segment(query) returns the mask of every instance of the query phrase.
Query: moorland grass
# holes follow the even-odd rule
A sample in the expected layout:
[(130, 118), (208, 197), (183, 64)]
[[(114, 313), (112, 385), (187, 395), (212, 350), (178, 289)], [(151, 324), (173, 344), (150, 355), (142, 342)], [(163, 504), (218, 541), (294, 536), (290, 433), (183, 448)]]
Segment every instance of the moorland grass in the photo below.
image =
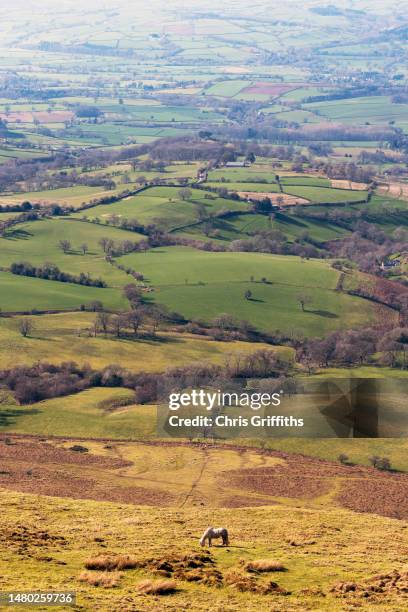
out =
[[(340, 581), (359, 582), (373, 575), (402, 568), (407, 541), (406, 531), (401, 521), (370, 515), (364, 515), (323, 505), (312, 507), (299, 498), (295, 501), (284, 500), (271, 508), (225, 508), (187, 507), (161, 508), (33, 495), (2, 490), (0, 494), (2, 525), (6, 545), (2, 550), (3, 570), (3, 589), (8, 590), (47, 590), (52, 583), (54, 590), (75, 589), (78, 603), (87, 609), (110, 610), (123, 608), (124, 603), (148, 610), (190, 608), (207, 610), (209, 600), (220, 609), (233, 608), (239, 612), (256, 612), (272, 605), (277, 610), (295, 610), (316, 609), (333, 612), (344, 610), (344, 600), (329, 593), (332, 586)], [(149, 566), (149, 559), (192, 557), (199, 552), (198, 539), (207, 524), (226, 525), (230, 531), (231, 546), (225, 548), (216, 546), (211, 549), (212, 564), (224, 576), (242, 570), (243, 565), (262, 559), (275, 559), (288, 569), (274, 578), (279, 585), (291, 593), (286, 596), (239, 591), (225, 584), (213, 586), (177, 579), (177, 591), (158, 600), (158, 593), (141, 595), (136, 587), (145, 581), (157, 582), (160, 578)], [(125, 570), (114, 588), (104, 588), (109, 580), (105, 575), (99, 588), (88, 575), (99, 572), (91, 570), (84, 576), (86, 560), (107, 550), (116, 555), (136, 555), (147, 567)], [(39, 528), (39, 516), (42, 530), (65, 539), (64, 546), (48, 543), (46, 557), (52, 556), (53, 562), (46, 562), (43, 554), (38, 554), (35, 544)], [(10, 534), (21, 529), (21, 525), (26, 526), (25, 545), (37, 554), (22, 554)], [(403, 609), (405, 599), (395, 590), (379, 598), (395, 609)], [(359, 610), (372, 610), (372, 601), (358, 597)], [(180, 480), (184, 475), (173, 463), (174, 477)], [(254, 578), (264, 585), (271, 578), (267, 575)], [(97, 478), (100, 469), (91, 469)]]

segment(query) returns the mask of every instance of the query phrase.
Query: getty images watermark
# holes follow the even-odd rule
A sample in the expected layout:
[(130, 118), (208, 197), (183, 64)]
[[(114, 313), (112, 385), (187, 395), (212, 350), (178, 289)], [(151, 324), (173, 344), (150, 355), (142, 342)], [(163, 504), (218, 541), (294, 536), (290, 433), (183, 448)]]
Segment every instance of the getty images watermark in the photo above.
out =
[(290, 436), (308, 438), (408, 438), (408, 412), (405, 408), (408, 394), (408, 380), (392, 378), (358, 378), (352, 375), (350, 377), (332, 378), (316, 377), (293, 379), (276, 387), (277, 380), (263, 380), (261, 390), (257, 385), (261, 383), (256, 380), (234, 381), (226, 388), (185, 389), (175, 392), (166, 388), (161, 389), (160, 398), (157, 407), (157, 434), (162, 437), (231, 439), (229, 438), (274, 438)]
[[(238, 408), (256, 411), (280, 407), (284, 390), (272, 393), (243, 392), (207, 391), (203, 389), (194, 389), (188, 392), (174, 393), (169, 394), (168, 409), (174, 412), (181, 411), (182, 414), (173, 414), (168, 417), (168, 426), (177, 428), (194, 427), (204, 427), (208, 428), (215, 427), (227, 428), (262, 427), (303, 427), (303, 418), (275, 414), (264, 416), (259, 414), (246, 416), (242, 414), (235, 416), (225, 413), (224, 408)], [(211, 416), (207, 414), (199, 414), (200, 411), (212, 412)], [(195, 409), (197, 414), (190, 415), (191, 409)]]

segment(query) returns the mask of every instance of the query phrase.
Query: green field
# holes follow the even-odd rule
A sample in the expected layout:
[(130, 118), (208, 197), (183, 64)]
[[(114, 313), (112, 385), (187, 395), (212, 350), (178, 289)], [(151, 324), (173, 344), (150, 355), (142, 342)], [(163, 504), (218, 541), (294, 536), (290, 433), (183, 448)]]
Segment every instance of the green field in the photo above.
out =
[(214, 241), (220, 240), (224, 241), (244, 239), (255, 233), (276, 230), (281, 231), (290, 242), (306, 233), (314, 240), (323, 241), (340, 238), (350, 232), (339, 226), (325, 221), (314, 220), (278, 212), (273, 214), (273, 219), (268, 215), (254, 214), (246, 215), (238, 213), (225, 219), (214, 219), (211, 223), (211, 230), (208, 236), (203, 232), (205, 228), (202, 223), (179, 231), (180, 234), (204, 240), (210, 239)]
[(285, 186), (290, 185), (312, 186), (319, 187), (330, 187), (331, 185), (330, 180), (324, 177), (302, 175), (296, 176), (280, 176), (280, 183)]
[(124, 105), (112, 104), (104, 107), (104, 112), (119, 114), (126, 116), (127, 114), (134, 122), (151, 122), (155, 125), (165, 123), (186, 123), (199, 124), (203, 122), (219, 122), (223, 119), (220, 114), (204, 108), (197, 108), (186, 106), (176, 106), (154, 105), (143, 106), (141, 105)]
[(393, 104), (388, 96), (373, 96), (350, 99), (320, 102), (305, 104), (304, 108), (328, 118), (328, 119), (348, 124), (352, 123), (357, 124), (363, 124), (367, 122), (378, 124), (385, 124), (393, 120), (398, 124), (401, 121), (406, 122), (408, 117), (408, 104)]
[(216, 83), (212, 85), (205, 91), (206, 95), (210, 95), (224, 97), (233, 97), (237, 94), (244, 88), (250, 85), (252, 81), (244, 80), (233, 80), (229, 81), (223, 81)]
[(217, 188), (224, 187), (228, 189), (228, 191), (234, 191), (239, 192), (243, 191), (254, 192), (275, 192), (275, 193), (280, 191), (279, 187), (277, 183), (243, 182), (231, 182), (221, 183), (215, 182), (213, 183), (205, 183), (209, 185), (208, 186)]
[(208, 180), (218, 182), (223, 180), (235, 182), (247, 182), (260, 181), (272, 183), (276, 182), (275, 178), (277, 173), (271, 167), (270, 163), (263, 165), (257, 163), (249, 167), (240, 167), (236, 168), (232, 167), (224, 167), (210, 170), (208, 174)]
[(106, 308), (117, 309), (125, 308), (127, 303), (117, 289), (88, 287), (74, 284), (57, 282), (14, 275), (7, 272), (0, 272), (0, 308), (6, 312), (25, 312), (33, 310), (52, 310), (77, 309), (83, 304), (88, 304), (94, 301), (101, 301)]
[(0, 195), (0, 206), (28, 201), (32, 203), (59, 204), (63, 204), (77, 207), (94, 199), (115, 195), (126, 187), (120, 187), (119, 189), (109, 190), (99, 187), (77, 186), (72, 187), (46, 190), (44, 191), (17, 193), (5, 196)]
[(308, 186), (284, 186), (284, 192), (288, 194), (304, 198), (315, 203), (334, 203), (351, 202), (365, 200), (367, 193), (366, 191), (356, 191), (350, 190)]
[[(136, 242), (142, 238), (136, 233), (65, 218), (53, 218), (19, 225), (7, 233), (5, 237), (0, 238), (0, 266), (8, 268), (13, 262), (27, 261), (34, 265), (38, 265), (48, 262), (56, 264), (62, 271), (74, 274), (87, 273), (94, 279), (100, 277), (107, 282), (109, 286), (117, 288), (123, 287), (129, 280), (128, 276), (114, 267), (105, 260), (102, 248), (98, 243), (100, 239), (105, 237), (117, 242), (128, 240)], [(63, 239), (70, 241), (72, 247), (69, 252), (64, 253), (59, 246), (59, 242)], [(87, 244), (89, 251), (84, 255), (81, 249), (81, 244)], [(63, 283), (55, 283), (56, 288), (60, 287)]]
[(141, 439), (152, 436), (155, 431), (154, 409), (150, 406), (128, 406), (114, 410), (109, 410), (109, 404), (121, 401), (125, 404), (131, 402), (134, 395), (130, 390), (122, 389), (114, 389), (96, 388), (77, 394), (45, 401), (24, 408), (6, 407), (2, 404), (0, 411), (0, 422), (4, 425), (0, 428), (4, 431), (11, 429), (17, 433), (34, 433), (42, 436), (46, 435), (107, 437), (123, 439), (128, 438)]
[(66, 135), (71, 138), (91, 143), (110, 145), (119, 145), (131, 142), (138, 143), (148, 143), (153, 142), (159, 138), (173, 136), (175, 137), (190, 133), (190, 131), (180, 128), (165, 128), (157, 126), (150, 127), (142, 127), (123, 124), (119, 123), (102, 123), (94, 125), (87, 125), (66, 129)]
[[(328, 331), (346, 326), (362, 325), (375, 320), (377, 310), (369, 302), (334, 291), (339, 274), (325, 262), (316, 260), (303, 262), (297, 257), (249, 253), (210, 253), (183, 247), (171, 247), (151, 250), (143, 254), (132, 254), (119, 259), (124, 264), (142, 272), (155, 289), (153, 295), (155, 300), (191, 318), (201, 318), (208, 320), (222, 313), (232, 313), (236, 318), (248, 320), (261, 329), (270, 331), (279, 329), (287, 331), (296, 329), (308, 335), (321, 335)], [(312, 296), (312, 304), (303, 313), (297, 301), (297, 295), (307, 292)], [(265, 277), (271, 284), (249, 281), (252, 275), (256, 281)], [(252, 291), (252, 300), (245, 299), (244, 294), (248, 290)]]
[(78, 218), (86, 217), (90, 219), (98, 218), (102, 222), (107, 222), (112, 215), (130, 219), (136, 219), (141, 223), (147, 225), (153, 223), (164, 229), (169, 230), (195, 223), (200, 220), (200, 207), (204, 216), (210, 216), (222, 210), (230, 210), (237, 211), (249, 209), (247, 203), (228, 200), (202, 190), (193, 189), (188, 199), (182, 200), (179, 193), (181, 188), (173, 187), (152, 187), (139, 194), (109, 205), (102, 205), (91, 208), (74, 215)]

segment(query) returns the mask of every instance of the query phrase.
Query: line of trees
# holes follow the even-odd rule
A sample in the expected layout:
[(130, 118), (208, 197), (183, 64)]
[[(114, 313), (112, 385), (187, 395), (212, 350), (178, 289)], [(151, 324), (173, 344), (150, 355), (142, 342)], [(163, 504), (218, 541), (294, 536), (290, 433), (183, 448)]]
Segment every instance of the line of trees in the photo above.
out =
[(30, 277), (34, 277), (48, 280), (82, 285), (101, 288), (106, 288), (107, 284), (101, 278), (93, 279), (87, 274), (82, 272), (77, 276), (61, 271), (57, 265), (49, 262), (37, 267), (28, 262), (15, 262), (11, 264), (10, 270), (13, 274)]
[(337, 331), (323, 338), (306, 340), (297, 351), (297, 359), (312, 373), (315, 367), (324, 368), (334, 366), (354, 366), (372, 363), (374, 359), (384, 365), (396, 368), (406, 369), (408, 365), (408, 327), (377, 327)]
[(67, 362), (57, 365), (46, 362), (37, 363), (31, 366), (20, 366), (0, 371), (0, 384), (11, 390), (20, 404), (31, 404), (45, 399), (74, 394), (93, 387), (123, 387), (135, 390), (135, 403), (153, 403), (165, 398), (170, 390), (203, 387), (209, 384), (224, 385), (232, 381), (240, 381), (244, 386), (246, 378), (270, 377), (279, 380), (288, 373), (290, 365), (272, 350), (261, 349), (252, 354), (229, 359), (224, 365), (196, 364), (171, 368), (161, 373), (134, 373), (118, 365), (113, 364), (97, 371), (88, 366), (80, 366), (74, 362)]

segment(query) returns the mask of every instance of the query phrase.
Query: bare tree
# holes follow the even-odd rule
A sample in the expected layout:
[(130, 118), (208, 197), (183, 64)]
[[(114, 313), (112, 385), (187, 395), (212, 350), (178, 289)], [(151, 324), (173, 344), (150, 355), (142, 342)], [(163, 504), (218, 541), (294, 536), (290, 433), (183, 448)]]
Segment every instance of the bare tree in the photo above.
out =
[(113, 249), (114, 244), (113, 240), (110, 239), (106, 237), (102, 237), (98, 242), (98, 243), (101, 247), (104, 253), (106, 254), (110, 253)]
[(18, 327), (20, 332), (23, 337), (25, 337), (29, 336), (33, 329), (33, 324), (31, 320), (26, 318), (24, 318), (19, 320)]
[(135, 336), (138, 334), (138, 330), (140, 326), (143, 322), (144, 317), (144, 313), (142, 308), (138, 308), (134, 310), (127, 314), (127, 322), (128, 326), (132, 328)]
[(85, 243), (81, 244), (81, 247), (80, 247), (83, 253), (83, 255), (87, 255), (86, 254), (89, 250), (88, 245)]
[(184, 201), (190, 199), (192, 195), (192, 191), (190, 189), (186, 188), (183, 188), (178, 191), (178, 195), (180, 198), (180, 199)]
[(304, 294), (299, 294), (297, 297), (297, 301), (300, 305), (303, 313), (305, 310), (305, 306), (311, 303), (312, 301), (312, 299), (310, 295)]
[(127, 321), (124, 315), (118, 315), (112, 318), (112, 326), (113, 332), (117, 338), (120, 338), (123, 330), (126, 326), (127, 325)]
[(110, 320), (111, 318), (109, 313), (105, 312), (102, 311), (97, 314), (95, 321), (95, 323), (98, 329), (102, 330), (106, 338), (106, 336), (109, 328)]
[(58, 245), (59, 247), (65, 254), (71, 250), (71, 243), (70, 241), (66, 239), (63, 239), (59, 241)]

